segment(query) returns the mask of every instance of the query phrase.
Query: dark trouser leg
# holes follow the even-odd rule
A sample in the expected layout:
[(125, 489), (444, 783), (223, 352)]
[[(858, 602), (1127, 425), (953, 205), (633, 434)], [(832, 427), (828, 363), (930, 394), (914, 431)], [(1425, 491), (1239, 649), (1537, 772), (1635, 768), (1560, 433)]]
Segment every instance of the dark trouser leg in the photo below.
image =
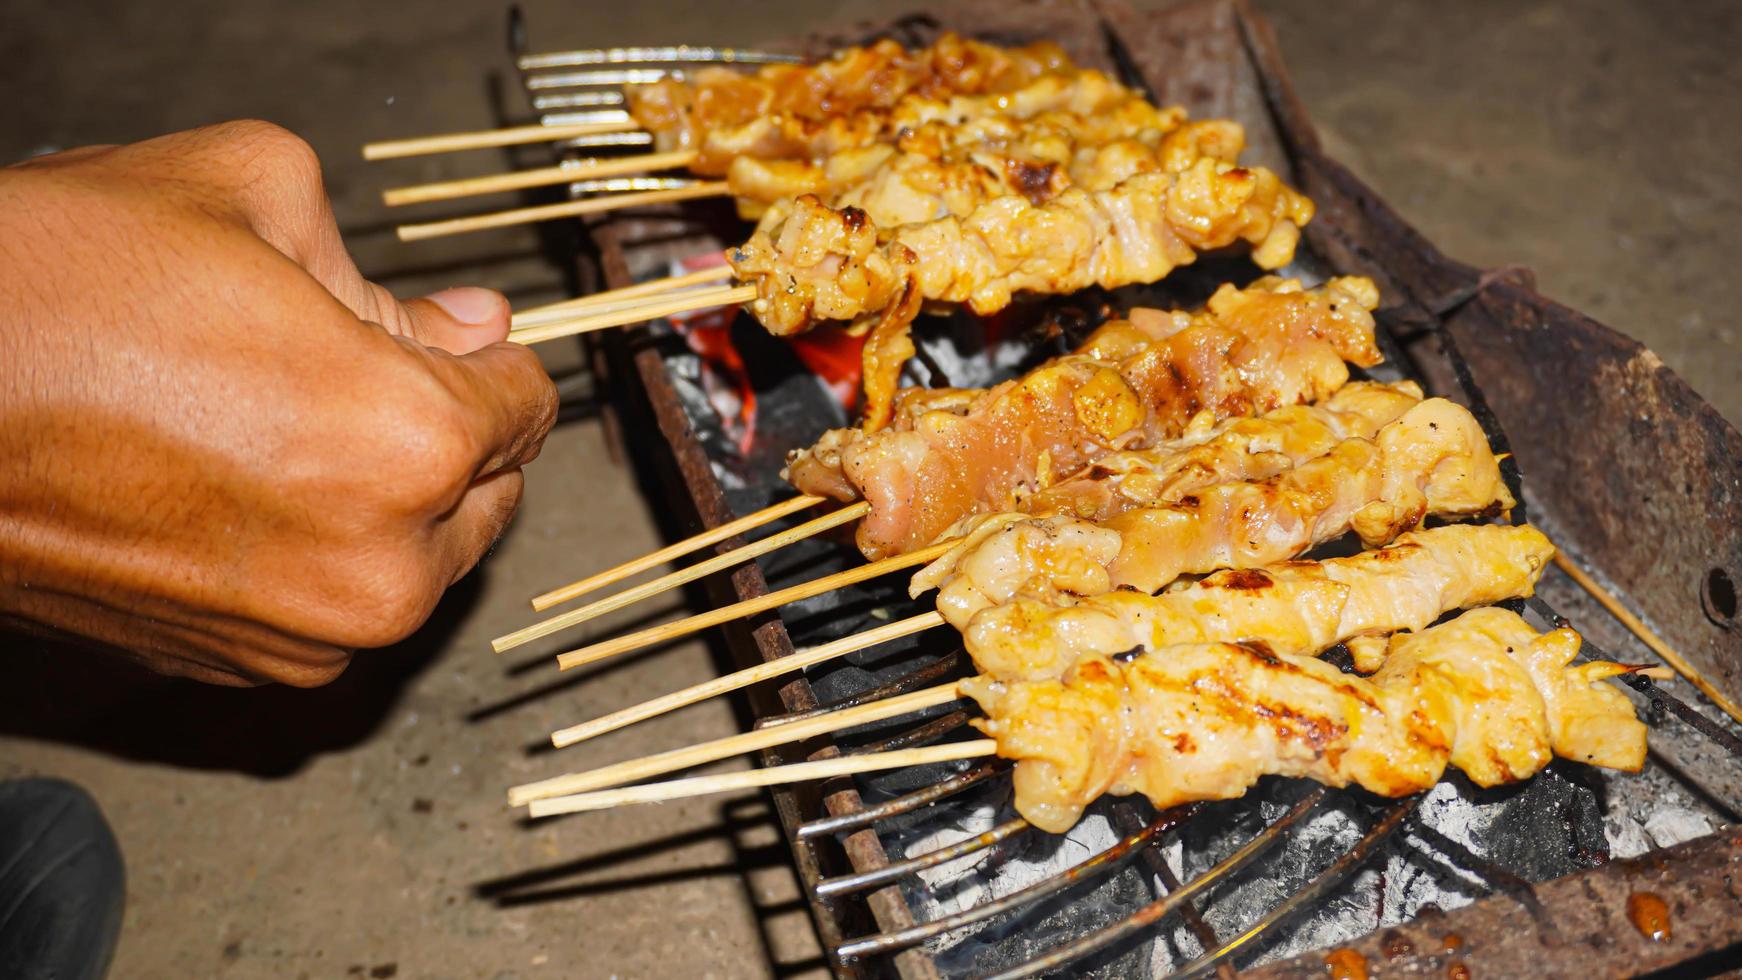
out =
[(28, 980), (99, 980), (107, 970), (120, 930), (126, 888), (120, 850), (96, 803), (81, 788), (56, 779), (28, 779), (0, 783), (0, 977)]

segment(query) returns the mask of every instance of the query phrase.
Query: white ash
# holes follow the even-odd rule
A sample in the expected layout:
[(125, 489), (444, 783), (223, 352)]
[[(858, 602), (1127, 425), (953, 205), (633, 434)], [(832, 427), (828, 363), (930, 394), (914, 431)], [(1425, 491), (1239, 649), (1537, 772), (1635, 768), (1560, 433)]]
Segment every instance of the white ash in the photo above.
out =
[(1647, 820), (1644, 829), (1646, 834), (1658, 848), (1669, 847), (1710, 833), (1713, 828), (1711, 824), (1703, 815), (1687, 810), (1654, 812)]
[(1607, 781), (1609, 796), (1604, 826), (1612, 858), (1634, 857), (1652, 850), (1673, 845), (1709, 833), (1724, 821), (1724, 816), (1690, 792), (1687, 786), (1665, 767), (1651, 763), (1637, 776), (1611, 776)]
[[(930, 900), (922, 918), (929, 920), (994, 901), (1075, 866), (1114, 845), (1121, 838), (1103, 812), (1091, 812), (1062, 837), (1035, 841), (1042, 846), (1023, 846), (1015, 857), (1007, 857), (992, 849), (919, 873), (923, 888), (915, 890)], [(973, 837), (1012, 817), (1009, 808), (979, 801), (947, 826), (923, 833), (904, 845), (901, 857), (911, 857)], [(1047, 838), (1039, 831), (1030, 829), (1020, 836)]]

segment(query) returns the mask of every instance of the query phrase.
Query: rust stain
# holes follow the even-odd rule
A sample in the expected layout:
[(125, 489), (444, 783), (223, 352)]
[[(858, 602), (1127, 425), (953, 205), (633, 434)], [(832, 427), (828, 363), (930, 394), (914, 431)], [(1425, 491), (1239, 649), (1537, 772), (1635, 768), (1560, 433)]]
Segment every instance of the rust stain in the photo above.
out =
[(1327, 975), (1334, 980), (1368, 980), (1367, 960), (1360, 953), (1352, 949), (1344, 947), (1331, 951), (1326, 957)]
[(1447, 974), (1449, 980), (1471, 980), (1471, 972), (1467, 965), (1461, 961), (1455, 960), (1448, 965)]
[(1640, 933), (1653, 942), (1666, 942), (1672, 938), (1672, 926), (1669, 908), (1662, 897), (1652, 892), (1634, 892), (1628, 896), (1626, 903), (1626, 915)]

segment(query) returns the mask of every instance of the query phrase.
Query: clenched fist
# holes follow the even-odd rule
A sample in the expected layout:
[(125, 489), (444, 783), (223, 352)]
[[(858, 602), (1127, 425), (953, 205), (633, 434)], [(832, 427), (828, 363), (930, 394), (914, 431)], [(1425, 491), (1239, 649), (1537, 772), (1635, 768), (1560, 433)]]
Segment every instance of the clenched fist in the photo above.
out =
[(555, 390), (533, 354), (507, 342), (507, 301), (492, 291), (460, 288), (403, 304), (361, 277), (340, 241), (314, 155), (297, 137), (265, 123), (234, 123), (121, 147), (79, 149), (0, 170), (0, 622), (128, 651), (156, 669), (219, 683), (321, 684), (339, 675), (354, 649), (395, 643), (423, 623), (444, 590), (474, 565), (507, 523), (522, 490), (521, 466), (535, 457), (555, 415)]

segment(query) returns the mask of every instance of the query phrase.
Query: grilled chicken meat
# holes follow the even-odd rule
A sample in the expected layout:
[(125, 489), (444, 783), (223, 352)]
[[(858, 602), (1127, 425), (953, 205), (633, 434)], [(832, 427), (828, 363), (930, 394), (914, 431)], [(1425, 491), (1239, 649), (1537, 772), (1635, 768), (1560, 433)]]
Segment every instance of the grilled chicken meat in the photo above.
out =
[(1136, 120), (1137, 129), (1126, 128), (1119, 120), (1052, 112), (1024, 121), (996, 115), (953, 127), (936, 122), (898, 136), (894, 141), (844, 151), (821, 161), (737, 157), (726, 175), (741, 216), (758, 221), (776, 202), (811, 194), (835, 207), (860, 207), (882, 234), (904, 225), (969, 214), (993, 198), (1016, 193), (1038, 206), (1073, 185), (1088, 191), (1105, 191), (1142, 172), (1181, 172), (1205, 157), (1234, 164), (1244, 147), (1244, 129), (1230, 120), (1213, 120), (1185, 123), (1176, 109), (1168, 118)]
[(1174, 502), (1123, 511), (1096, 525), (1073, 516), (1034, 517), (1035, 511), (979, 516), (965, 522), (963, 542), (913, 577), (913, 593), (939, 588), (939, 610), (960, 627), (982, 609), (1022, 596), (1054, 600), (1124, 587), (1152, 593), (1184, 575), (1258, 567), (1291, 558), (1354, 530), (1368, 547), (1378, 546), (1419, 525), (1426, 516), (1465, 518), (1499, 512), (1514, 505), (1480, 425), (1466, 408), (1438, 397), (1418, 403), (1370, 439), (1353, 436), (1324, 454), (1263, 481), (1222, 482), (1181, 494)]
[(1049, 362), (1020, 378), (985, 390), (912, 391), (897, 398), (890, 425), (879, 431), (839, 430), (792, 456), (784, 476), (802, 492), (872, 503), (857, 531), (857, 543), (867, 557), (876, 559), (926, 546), (965, 515), (1020, 509), (1020, 499), (1112, 452), (1147, 446), (1178, 437), (1196, 415), (1218, 420), (1323, 399), (1346, 384), (1348, 361), (1367, 367), (1379, 362), (1371, 315), (1378, 296), (1370, 280), (1346, 277), (1306, 291), (1297, 281), (1267, 278), (1241, 290), (1224, 285), (1199, 312), (1132, 311), (1130, 319), (1105, 324), (1076, 352)]
[(989, 715), (975, 725), (998, 740), (1000, 756), (1015, 759), (1015, 807), (1031, 824), (1063, 833), (1100, 794), (1142, 793), (1161, 809), (1193, 801), (1238, 797), (1265, 774), (1305, 777), (1333, 786), (1356, 784), (1384, 796), (1401, 796), (1429, 789), (1450, 763), (1481, 787), (1520, 781), (1558, 757), (1633, 772), (1643, 764), (1647, 737), (1626, 696), (1603, 680), (1631, 669), (1604, 661), (1569, 667), (1581, 640), (1570, 628), (1539, 635), (1517, 614), (1493, 608), (1468, 611), (1447, 624), (1390, 639), (1383, 667), (1371, 679), (1347, 675), (1322, 661), (1251, 644), (1196, 644), (1156, 647), (1131, 659), (1096, 657), (1083, 661), (1063, 680), (1006, 683), (984, 676), (963, 683)]
[(892, 39), (844, 49), (815, 65), (769, 65), (751, 74), (728, 68), (704, 68), (681, 80), (669, 78), (644, 85), (625, 87), (626, 106), (636, 121), (651, 132), (661, 150), (695, 148), (710, 131), (735, 128), (768, 116), (816, 120), (893, 107), (909, 96), (937, 99), (955, 95), (1012, 92), (1048, 75), (1070, 76), (1077, 70), (1060, 48), (1048, 42), (1007, 49), (970, 40), (950, 32), (925, 49), (908, 50)]
[(1291, 260), (1301, 227), (1312, 217), (1312, 202), (1284, 185), (1273, 172), (1203, 156), (1182, 171), (1140, 173), (1104, 191), (1068, 190), (1039, 206), (1016, 194), (993, 198), (964, 217), (950, 216), (897, 228), (880, 244), (878, 227), (858, 207), (830, 208), (810, 194), (774, 207), (748, 242), (726, 253), (737, 277), (761, 289), (749, 308), (772, 333), (789, 335), (826, 320), (858, 320), (887, 308), (910, 278), (929, 302), (966, 303), (978, 314), (1004, 309), (1018, 291), (1060, 295), (1096, 285), (1107, 288), (1158, 281), (1174, 268), (1194, 261), (1200, 252), (1248, 242), (1260, 267), (1276, 268)]
[(1555, 550), (1546, 537), (1530, 526), (1453, 525), (1403, 534), (1391, 547), (1323, 561), (1286, 561), (1260, 568), (1222, 570), (1195, 583), (1154, 596), (1096, 576), (1106, 550), (1076, 565), (1063, 564), (1061, 580), (1079, 585), (1087, 597), (1071, 597), (1069, 584), (1038, 598), (1020, 595), (974, 614), (963, 629), (965, 645), (981, 672), (1002, 680), (1058, 679), (1080, 660), (1182, 643), (1262, 641), (1280, 653), (1311, 657), (1352, 638), (1423, 628), (1448, 611), (1529, 595)]
[[(736, 159), (820, 161), (847, 152), (889, 142), (934, 124), (952, 127), (971, 126), (992, 117), (1021, 123), (1057, 113), (1095, 119), (1106, 133), (1167, 132), (1183, 121), (1182, 109), (1154, 107), (1137, 92), (1096, 71), (1083, 70), (1048, 74), (1005, 92), (935, 96), (912, 92), (886, 106), (875, 106), (813, 118), (778, 112), (753, 115), (739, 124), (722, 124), (704, 128), (692, 126), (675, 133), (656, 135), (655, 144), (662, 149), (696, 151), (697, 157), (688, 165), (693, 172), (710, 175), (726, 175)], [(671, 112), (665, 109), (656, 120), (660, 125)]]
[(1421, 401), (1421, 388), (1408, 380), (1394, 385), (1361, 381), (1348, 384), (1319, 405), (1289, 405), (1255, 417), (1238, 417), (1216, 422), (1209, 414), (1196, 417), (1181, 437), (1148, 448), (1107, 454), (1067, 479), (1025, 498), (1022, 510), (1033, 515), (1063, 514), (1098, 523), (1133, 509), (1175, 502), (1193, 490), (1225, 482), (1266, 480), (1329, 452), (1339, 443), (1350, 438), (1369, 438)]

